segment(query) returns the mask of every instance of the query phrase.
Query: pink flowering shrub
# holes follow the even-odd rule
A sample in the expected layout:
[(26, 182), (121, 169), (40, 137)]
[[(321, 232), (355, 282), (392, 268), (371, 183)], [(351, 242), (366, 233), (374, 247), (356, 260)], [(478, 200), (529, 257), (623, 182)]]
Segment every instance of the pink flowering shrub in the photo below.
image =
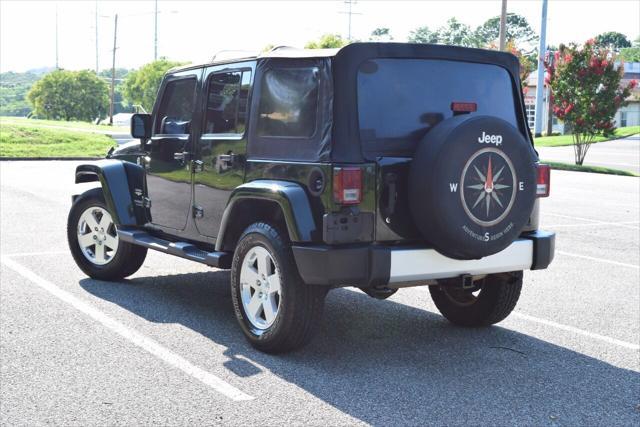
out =
[(572, 128), (576, 163), (581, 166), (589, 147), (596, 135), (611, 136), (615, 130), (614, 117), (617, 110), (625, 104), (625, 100), (637, 83), (635, 80), (626, 85), (621, 85), (621, 80), (624, 70), (622, 64), (615, 68), (613, 53), (604, 48), (596, 46), (591, 38), (580, 48), (574, 44), (567, 46), (562, 45), (555, 54), (553, 63), (545, 61), (547, 72), (547, 83), (551, 85), (554, 114)]

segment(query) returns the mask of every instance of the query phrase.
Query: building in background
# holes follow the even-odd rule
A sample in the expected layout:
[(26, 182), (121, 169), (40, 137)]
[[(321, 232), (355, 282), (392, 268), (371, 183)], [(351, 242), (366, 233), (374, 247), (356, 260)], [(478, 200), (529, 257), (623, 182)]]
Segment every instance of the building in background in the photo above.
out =
[[(632, 91), (630, 96), (627, 100), (629, 105), (620, 108), (614, 117), (616, 127), (636, 126), (640, 125), (640, 87), (636, 86)], [(525, 95), (525, 105), (529, 127), (533, 131), (535, 120), (535, 97), (537, 82), (537, 77), (536, 72), (532, 72), (527, 79), (528, 86)], [(626, 86), (632, 79), (640, 82), (640, 62), (624, 63), (624, 74), (621, 83)], [(543, 133), (546, 132), (549, 109), (548, 106), (548, 98), (549, 92), (545, 84), (544, 98), (543, 119)], [(552, 133), (565, 134), (565, 127), (563, 122), (557, 119), (554, 114), (552, 118)]]

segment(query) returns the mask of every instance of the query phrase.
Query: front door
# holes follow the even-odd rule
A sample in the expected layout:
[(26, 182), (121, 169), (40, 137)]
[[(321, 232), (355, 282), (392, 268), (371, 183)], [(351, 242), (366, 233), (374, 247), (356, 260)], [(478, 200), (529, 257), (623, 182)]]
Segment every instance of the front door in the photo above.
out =
[(191, 70), (176, 74), (166, 79), (160, 92), (161, 96), (160, 102), (154, 115), (154, 126), (151, 140), (147, 143), (144, 164), (146, 171), (147, 196), (150, 200), (150, 216), (149, 221), (155, 225), (176, 230), (185, 230), (189, 213), (191, 209), (191, 184), (192, 174), (190, 158), (193, 151), (192, 144), (192, 122), (195, 116), (196, 104), (196, 90), (198, 82), (198, 72)]
[(217, 236), (223, 213), (232, 190), (243, 183), (246, 154), (246, 130), (250, 91), (254, 67), (254, 63), (233, 64), (233, 69), (226, 66), (212, 67), (206, 70), (203, 80), (203, 125), (201, 135), (197, 142), (194, 182), (194, 205), (197, 229), (200, 234), (212, 238)]

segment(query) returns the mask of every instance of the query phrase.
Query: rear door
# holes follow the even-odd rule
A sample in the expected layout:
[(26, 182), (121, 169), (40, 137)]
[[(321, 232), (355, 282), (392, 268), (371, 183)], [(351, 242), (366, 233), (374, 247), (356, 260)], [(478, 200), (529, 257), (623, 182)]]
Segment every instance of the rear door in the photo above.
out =
[(476, 110), (472, 115), (486, 115), (500, 118), (519, 128), (514, 94), (516, 89), (508, 71), (498, 65), (435, 59), (389, 58), (376, 58), (363, 62), (358, 69), (357, 80), (358, 114), (360, 139), (365, 157), (378, 163), (379, 207), (378, 223), (376, 229), (376, 240), (421, 239), (409, 211), (408, 194), (408, 175), (414, 151), (427, 133), (441, 122), (459, 113), (452, 110), (454, 103), (475, 103)]
[(192, 135), (197, 131), (192, 124), (197, 116), (196, 105), (197, 88), (201, 70), (187, 70), (166, 78), (160, 91), (161, 97), (154, 113), (154, 120), (152, 136), (146, 147), (146, 156), (143, 161), (146, 172), (147, 195), (151, 201), (149, 221), (155, 225), (176, 230), (184, 230), (191, 207), (192, 192), (191, 187), (192, 174), (190, 162), (193, 149)]
[(232, 190), (243, 183), (247, 140), (246, 133), (249, 109), (249, 101), (255, 68), (255, 62), (246, 62), (208, 67), (203, 76), (202, 117), (202, 132), (196, 143), (194, 170), (194, 208), (197, 231), (202, 235), (211, 238), (216, 238), (223, 213)]

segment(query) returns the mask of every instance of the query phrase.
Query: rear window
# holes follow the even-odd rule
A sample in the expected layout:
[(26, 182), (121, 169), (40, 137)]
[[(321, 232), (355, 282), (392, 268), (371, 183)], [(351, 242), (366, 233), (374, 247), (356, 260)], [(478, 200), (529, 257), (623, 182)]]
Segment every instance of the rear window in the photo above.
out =
[(451, 102), (475, 102), (478, 110), (473, 115), (489, 115), (503, 119), (517, 127), (512, 81), (508, 72), (497, 65), (423, 59), (374, 59), (362, 63), (359, 68), (357, 82), (360, 138), (365, 151), (399, 155), (412, 155), (416, 145), (430, 129), (441, 121), (452, 116)]

